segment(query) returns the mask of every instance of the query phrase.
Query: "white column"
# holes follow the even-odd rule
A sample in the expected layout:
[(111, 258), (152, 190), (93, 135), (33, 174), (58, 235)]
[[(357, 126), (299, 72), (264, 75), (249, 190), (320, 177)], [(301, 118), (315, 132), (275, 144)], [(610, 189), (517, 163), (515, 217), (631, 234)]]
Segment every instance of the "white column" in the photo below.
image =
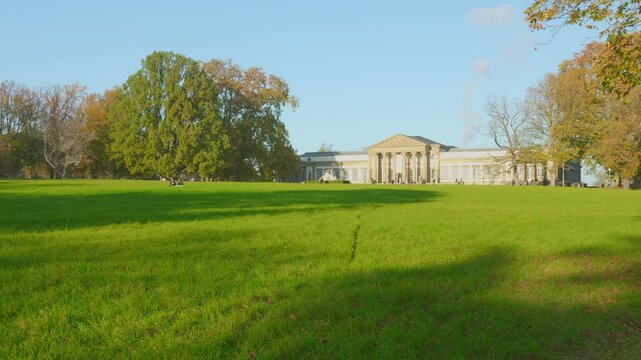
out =
[(407, 171), (406, 154), (403, 152), (401, 152), (401, 165), (402, 163), (401, 170), (401, 176), (403, 180), (403, 182), (407, 182)]
[(412, 152), (412, 160), (411, 164), (412, 168), (412, 182), (415, 183), (416, 183), (418, 179), (417, 168), (417, 152)]
[(384, 184), (388, 182), (388, 176), (389, 172), (388, 165), (388, 153), (383, 153), (383, 174), (382, 183), (384, 183)]
[(392, 178), (394, 181), (395, 183), (397, 180), (397, 170), (396, 157), (397, 153), (395, 152), (394, 151), (391, 155), (392, 171)]
[(422, 164), (422, 170), (423, 176), (422, 174), (423, 179), (427, 182), (430, 182), (430, 174), (429, 163), (428, 159), (429, 159), (427, 152), (423, 152), (422, 154), (423, 154), (422, 158), (423, 160), (421, 166)]
[(373, 157), (374, 159), (373, 174), (374, 182), (377, 183), (379, 182), (379, 176), (378, 178), (379, 168), (378, 153), (375, 153)]

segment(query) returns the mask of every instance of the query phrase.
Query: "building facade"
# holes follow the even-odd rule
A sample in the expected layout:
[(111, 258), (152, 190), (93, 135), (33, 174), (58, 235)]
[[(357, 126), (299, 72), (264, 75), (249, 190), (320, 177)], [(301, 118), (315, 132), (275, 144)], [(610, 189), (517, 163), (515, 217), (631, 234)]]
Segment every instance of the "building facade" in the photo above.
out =
[[(343, 152), (309, 152), (301, 155), (301, 178), (306, 181), (335, 180), (347, 180), (353, 183), (416, 183), (421, 184), (434, 183), (485, 184), (545, 184), (551, 181), (548, 175), (550, 172), (549, 165), (532, 163), (517, 164), (515, 173), (511, 164), (506, 161), (506, 150), (497, 148), (462, 149), (442, 144), (420, 136), (411, 136), (397, 134), (371, 146), (365, 151)], [(581, 183), (581, 168), (578, 162), (569, 162), (564, 169), (559, 169), (557, 182), (568, 184)]]

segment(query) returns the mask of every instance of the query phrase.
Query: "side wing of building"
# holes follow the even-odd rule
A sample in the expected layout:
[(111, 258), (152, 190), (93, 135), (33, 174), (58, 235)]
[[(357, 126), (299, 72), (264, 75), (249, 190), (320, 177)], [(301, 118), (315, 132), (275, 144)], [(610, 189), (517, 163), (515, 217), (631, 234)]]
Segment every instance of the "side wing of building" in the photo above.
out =
[(301, 178), (305, 181), (318, 181), (322, 178), (328, 180), (348, 180), (353, 183), (369, 183), (368, 170), (368, 159), (367, 152), (362, 152), (354, 151), (352, 152), (312, 152), (306, 153), (300, 156), (302, 168)]

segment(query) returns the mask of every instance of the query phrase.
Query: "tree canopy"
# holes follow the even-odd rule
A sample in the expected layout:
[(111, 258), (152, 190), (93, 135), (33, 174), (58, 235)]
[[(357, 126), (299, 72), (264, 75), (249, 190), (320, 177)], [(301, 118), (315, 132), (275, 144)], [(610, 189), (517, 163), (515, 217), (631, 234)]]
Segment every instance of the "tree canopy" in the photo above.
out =
[(601, 37), (606, 40), (605, 45), (598, 57), (598, 61), (594, 63), (596, 74), (600, 79), (605, 90), (619, 94), (625, 94), (641, 83), (641, 35), (638, 31), (641, 23), (641, 0), (534, 0), (526, 11), (526, 19), (531, 29), (536, 30), (552, 29), (557, 31), (567, 25), (574, 25), (583, 26), (589, 29), (598, 29)]
[(180, 177), (207, 180), (257, 181), (290, 180), (299, 170), (299, 159), (289, 141), (287, 130), (280, 117), (286, 108), (297, 109), (298, 101), (290, 92), (285, 80), (254, 67), (243, 69), (230, 61), (213, 60), (203, 63), (173, 52), (153, 52), (142, 61), (141, 68), (129, 77), (125, 83), (101, 94), (87, 94), (84, 87), (74, 84), (34, 90), (7, 80), (0, 84), (0, 176), (33, 175), (64, 177), (70, 168), (76, 177), (158, 177), (175, 180)]
[(142, 68), (130, 77), (123, 86), (116, 99), (112, 116), (114, 123), (111, 137), (116, 156), (121, 156), (132, 173), (152, 172), (164, 178), (174, 179), (187, 173), (198, 173), (202, 176), (216, 175), (224, 165), (223, 155), (228, 147), (228, 136), (223, 130), (222, 123), (217, 107), (216, 86), (208, 80), (199, 63), (184, 56), (169, 52), (155, 52), (142, 61)]

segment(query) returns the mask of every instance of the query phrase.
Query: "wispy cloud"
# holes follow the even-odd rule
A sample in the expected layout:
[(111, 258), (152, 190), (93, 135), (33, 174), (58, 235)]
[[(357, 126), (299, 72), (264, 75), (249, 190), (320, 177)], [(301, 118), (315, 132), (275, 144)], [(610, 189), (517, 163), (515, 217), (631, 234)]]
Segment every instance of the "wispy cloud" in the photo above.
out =
[(477, 89), (481, 85), (490, 80), (491, 70), (491, 66), (488, 60), (481, 58), (472, 63), (472, 75), (462, 88), (463, 94), (462, 100), (458, 109), (458, 118), (463, 122), (463, 144), (468, 145), (476, 140), (476, 136), (481, 132), (481, 113), (472, 109)]
[(481, 118), (481, 114), (478, 112), (470, 109), (471, 102), (473, 101), (476, 89), (476, 85), (474, 82), (470, 81), (463, 86), (463, 99), (460, 105), (459, 104), (458, 115), (459, 119), (463, 122), (463, 143), (467, 145), (475, 141), (476, 136), (479, 132), (481, 127), (480, 122)]
[(521, 71), (529, 68), (528, 56), (533, 50), (536, 43), (532, 34), (524, 32), (520, 32), (515, 34), (513, 39), (501, 53), (502, 57), (501, 59), (503, 63), (502, 66), (509, 65), (517, 66)]
[(486, 26), (505, 25), (510, 23), (514, 17), (514, 7), (510, 4), (504, 4), (493, 7), (480, 7), (471, 9), (467, 15), (467, 21), (472, 24), (482, 26)]
[(487, 79), (490, 77), (491, 71), (490, 63), (485, 59), (481, 58), (482, 59), (478, 59), (474, 64), (473, 67), (475, 74), (482, 76), (482, 77)]

